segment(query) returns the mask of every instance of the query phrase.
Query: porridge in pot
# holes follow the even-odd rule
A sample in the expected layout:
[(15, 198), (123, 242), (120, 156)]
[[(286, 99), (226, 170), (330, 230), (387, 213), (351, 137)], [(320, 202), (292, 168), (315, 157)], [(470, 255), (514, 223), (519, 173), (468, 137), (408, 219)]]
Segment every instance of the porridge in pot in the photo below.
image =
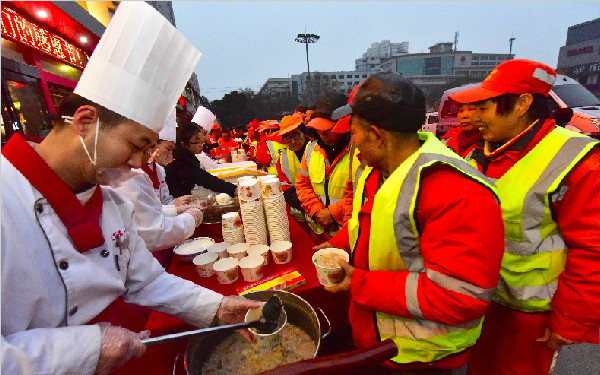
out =
[(260, 350), (252, 343), (247, 341), (239, 334), (232, 334), (219, 344), (206, 363), (202, 371), (202, 375), (229, 375), (233, 374), (244, 375), (253, 375), (286, 364), (313, 358), (316, 348), (315, 343), (304, 330), (288, 322), (283, 328), (282, 345), (275, 348), (268, 352)]

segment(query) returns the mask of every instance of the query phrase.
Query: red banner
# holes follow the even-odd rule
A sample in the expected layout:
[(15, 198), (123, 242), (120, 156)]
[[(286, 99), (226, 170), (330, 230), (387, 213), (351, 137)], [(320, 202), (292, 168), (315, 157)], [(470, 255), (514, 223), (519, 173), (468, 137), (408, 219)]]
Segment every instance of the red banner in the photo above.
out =
[(85, 52), (59, 36), (27, 20), (18, 14), (12, 9), (2, 6), (1, 11), (1, 32), (2, 36), (25, 44), (52, 56), (65, 62), (83, 69), (89, 58)]

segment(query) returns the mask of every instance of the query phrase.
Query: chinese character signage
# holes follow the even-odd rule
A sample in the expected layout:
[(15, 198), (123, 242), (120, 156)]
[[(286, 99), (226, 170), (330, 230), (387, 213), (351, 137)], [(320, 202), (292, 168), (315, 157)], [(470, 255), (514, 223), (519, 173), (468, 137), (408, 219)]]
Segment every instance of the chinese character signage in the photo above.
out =
[(1, 33), (3, 37), (7, 37), (15, 41), (23, 43), (63, 61), (83, 69), (89, 58), (85, 52), (59, 36), (27, 20), (11, 9), (3, 6), (1, 9)]

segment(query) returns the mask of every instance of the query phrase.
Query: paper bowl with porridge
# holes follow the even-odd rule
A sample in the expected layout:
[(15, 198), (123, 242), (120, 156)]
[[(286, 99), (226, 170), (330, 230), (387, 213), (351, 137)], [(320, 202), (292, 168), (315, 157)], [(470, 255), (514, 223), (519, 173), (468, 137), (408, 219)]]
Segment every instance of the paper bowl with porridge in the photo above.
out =
[(340, 259), (349, 263), (349, 254), (344, 250), (336, 248), (326, 248), (317, 251), (313, 254), (312, 261), (316, 269), (319, 282), (325, 286), (333, 286), (339, 284), (343, 279), (345, 275), (344, 269), (339, 264)]

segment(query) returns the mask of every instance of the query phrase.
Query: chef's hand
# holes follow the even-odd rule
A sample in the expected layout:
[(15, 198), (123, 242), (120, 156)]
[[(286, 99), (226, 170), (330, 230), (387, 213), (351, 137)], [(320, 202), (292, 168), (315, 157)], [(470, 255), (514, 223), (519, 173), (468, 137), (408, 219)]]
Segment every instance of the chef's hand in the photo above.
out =
[(546, 328), (544, 336), (535, 340), (538, 342), (545, 343), (550, 348), (555, 349), (559, 346), (564, 345), (569, 345), (578, 343), (571, 340), (567, 339), (547, 328)]
[(195, 198), (191, 195), (186, 195), (177, 198), (174, 200), (174, 204), (176, 207), (183, 206), (190, 204), (194, 199)]
[(322, 243), (319, 245), (313, 247), (312, 250), (315, 251), (326, 248), (332, 248), (334, 247), (331, 243), (327, 241), (327, 242)]
[[(243, 322), (246, 314), (248, 310), (258, 308), (264, 305), (266, 303), (250, 300), (241, 296), (225, 296), (222, 300), (216, 314), (218, 319), (221, 324), (233, 324)], [(239, 330), (238, 331), (247, 341), (256, 341), (247, 329)]]
[(110, 373), (115, 369), (119, 367), (133, 357), (139, 357), (145, 353), (147, 347), (139, 340), (149, 337), (150, 331), (144, 331), (136, 333), (124, 328), (110, 325), (100, 325), (101, 334), (102, 336), (101, 351), (95, 373), (95, 375), (105, 375)]
[(195, 226), (197, 227), (202, 223), (203, 219), (203, 212), (201, 209), (197, 208), (189, 208), (184, 212), (187, 213), (188, 213), (194, 217), (195, 222)]
[(330, 292), (335, 293), (349, 291), (351, 284), (351, 279), (355, 268), (350, 265), (350, 264), (343, 260), (338, 260), (338, 264), (344, 269), (345, 273), (343, 280), (338, 284), (334, 286), (330, 287), (325, 287), (324, 289)]
[(231, 324), (243, 322), (246, 314), (248, 310), (258, 308), (265, 304), (264, 302), (254, 301), (241, 296), (225, 296), (222, 300), (216, 314), (221, 324)]
[(333, 223), (334, 219), (331, 213), (328, 208), (323, 208), (316, 213), (314, 218), (316, 222), (320, 225), (324, 227), (332, 223)]

